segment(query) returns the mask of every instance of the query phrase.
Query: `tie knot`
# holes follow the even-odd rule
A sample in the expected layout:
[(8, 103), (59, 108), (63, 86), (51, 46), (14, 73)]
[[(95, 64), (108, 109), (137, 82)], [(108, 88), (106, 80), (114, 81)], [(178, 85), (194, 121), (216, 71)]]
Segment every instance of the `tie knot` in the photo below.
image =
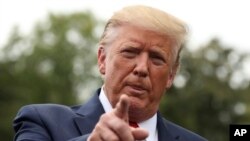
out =
[(137, 128), (139, 127), (137, 123), (135, 122), (129, 121), (129, 125), (132, 127)]

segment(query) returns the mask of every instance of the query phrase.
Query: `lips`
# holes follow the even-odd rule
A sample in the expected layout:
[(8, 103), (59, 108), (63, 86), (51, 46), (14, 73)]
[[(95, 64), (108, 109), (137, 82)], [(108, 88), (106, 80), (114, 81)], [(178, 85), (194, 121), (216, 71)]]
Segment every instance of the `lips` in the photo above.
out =
[(141, 91), (145, 90), (147, 89), (140, 85), (128, 85), (134, 89)]
[(129, 91), (131, 94), (141, 94), (139, 95), (144, 94), (148, 91), (147, 87), (146, 87), (143, 85), (136, 84), (132, 83), (128, 83), (130, 84), (127, 84)]

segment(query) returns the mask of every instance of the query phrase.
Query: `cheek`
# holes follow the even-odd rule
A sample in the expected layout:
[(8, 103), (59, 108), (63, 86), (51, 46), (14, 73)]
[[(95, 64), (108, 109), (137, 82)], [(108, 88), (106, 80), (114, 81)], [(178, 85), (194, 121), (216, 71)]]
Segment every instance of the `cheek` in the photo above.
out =
[(151, 75), (152, 91), (153, 91), (151, 95), (153, 96), (151, 97), (153, 97), (158, 100), (158, 98), (159, 100), (165, 91), (168, 79), (168, 72), (166, 71), (162, 71), (156, 70), (154, 74), (153, 72)]
[(127, 76), (131, 73), (132, 67), (131, 62), (125, 61), (118, 56), (113, 56), (112, 59), (108, 60), (107, 61), (106, 70), (106, 74), (105, 78), (109, 80), (105, 82), (111, 83), (110, 84), (110, 86), (115, 87), (116, 91), (122, 87), (123, 83)]
[[(169, 75), (168, 71), (165, 70), (167, 69), (161, 69), (163, 70), (159, 69), (155, 69), (152, 74), (151, 78), (152, 78), (151, 80), (155, 87), (160, 87), (165, 86), (166, 83), (168, 79), (168, 73)], [(160, 70), (162, 71), (159, 71)]]
[(123, 57), (117, 56), (119, 57), (114, 57), (113, 61), (111, 61), (112, 63), (110, 64), (110, 68), (112, 68), (111, 72), (112, 71), (115, 72), (113, 71), (117, 72), (113, 74), (111, 75), (117, 75), (116, 73), (118, 73), (118, 75), (125, 75), (130, 74), (128, 73), (132, 72), (133, 68), (133, 61), (129, 61), (125, 59), (121, 58)]

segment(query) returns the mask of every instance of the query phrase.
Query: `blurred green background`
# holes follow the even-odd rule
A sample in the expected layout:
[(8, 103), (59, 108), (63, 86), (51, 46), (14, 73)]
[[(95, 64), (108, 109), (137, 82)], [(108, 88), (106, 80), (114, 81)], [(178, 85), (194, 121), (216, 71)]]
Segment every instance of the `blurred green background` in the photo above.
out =
[[(0, 48), (0, 135), (0, 139), (4, 141), (12, 140), (14, 135), (12, 127), (12, 122), (19, 108), (24, 105), (38, 103), (55, 103), (69, 105), (84, 103), (98, 87), (102, 85), (101, 79), (97, 67), (97, 44), (104, 27), (104, 22), (96, 19), (94, 15), (90, 12), (81, 12), (70, 14), (49, 14), (47, 18), (36, 24), (32, 31), (29, 35), (23, 35), (19, 32), (18, 27), (14, 27), (8, 40), (4, 46)], [(237, 52), (230, 48), (221, 44), (219, 39), (214, 38), (208, 43), (202, 46), (197, 50), (189, 50), (184, 44), (184, 49), (182, 55), (181, 67), (175, 80), (174, 85), (166, 94), (162, 100), (160, 110), (166, 118), (199, 134), (212, 141), (225, 141), (229, 140), (229, 123), (250, 123), (249, 98), (250, 88), (248, 76), (245, 74), (244, 66), (250, 62), (250, 54)]]

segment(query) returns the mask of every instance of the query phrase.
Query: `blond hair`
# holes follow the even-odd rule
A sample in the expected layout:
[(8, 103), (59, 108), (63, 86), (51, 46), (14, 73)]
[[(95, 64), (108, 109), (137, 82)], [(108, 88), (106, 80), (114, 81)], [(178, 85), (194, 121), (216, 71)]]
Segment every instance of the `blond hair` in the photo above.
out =
[(120, 26), (125, 23), (130, 24), (148, 29), (167, 36), (173, 43), (173, 47), (175, 48), (173, 51), (177, 58), (176, 61), (179, 62), (179, 55), (181, 48), (181, 46), (184, 42), (186, 37), (187, 31), (187, 27), (185, 23), (173, 16), (165, 12), (155, 8), (147, 6), (137, 5), (135, 6), (129, 6), (124, 8), (119, 11), (115, 12), (114, 14), (109, 20), (106, 25), (102, 36), (100, 42), (100, 44), (105, 44), (106, 39), (109, 33), (110, 29), (115, 27)]

